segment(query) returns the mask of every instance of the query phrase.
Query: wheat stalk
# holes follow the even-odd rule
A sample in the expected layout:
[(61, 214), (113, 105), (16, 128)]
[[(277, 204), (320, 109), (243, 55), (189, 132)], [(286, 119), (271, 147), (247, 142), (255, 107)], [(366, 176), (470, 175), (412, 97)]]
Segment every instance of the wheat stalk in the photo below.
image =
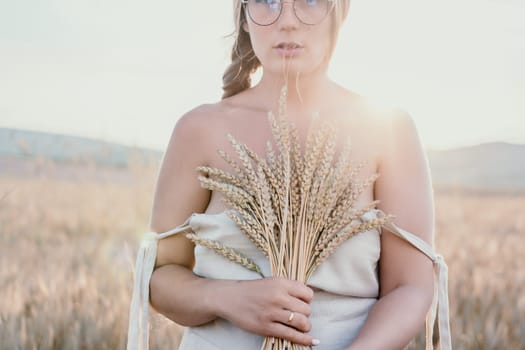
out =
[(200, 237), (195, 234), (187, 234), (186, 237), (193, 241), (195, 244), (199, 244), (213, 250), (219, 254), (236, 263), (248, 269), (257, 273), (262, 277), (265, 277), (262, 272), (260, 268), (257, 264), (247, 257), (243, 255), (237, 251), (224, 245), (220, 242)]
[[(394, 219), (394, 215), (385, 215), (365, 222), (360, 218), (380, 202), (376, 200), (359, 209), (354, 208), (355, 201), (380, 175), (374, 174), (362, 181), (357, 179), (358, 174), (368, 161), (363, 161), (356, 163), (350, 162), (351, 140), (347, 139), (337, 158), (335, 152), (337, 141), (334, 136), (336, 128), (334, 124), (321, 121), (317, 113), (313, 113), (305, 144), (301, 148), (296, 126), (286, 120), (286, 85), (280, 93), (278, 119), (270, 110), (268, 118), (276, 148), (268, 140), (266, 150), (266, 157), (261, 157), (228, 133), (228, 138), (240, 160), (239, 164), (223, 151), (219, 151), (220, 156), (235, 170), (233, 175), (218, 169), (207, 167), (199, 167), (199, 180), (202, 187), (222, 193), (224, 202), (233, 209), (226, 213), (268, 259), (272, 275), (294, 279), (306, 283), (315, 270), (344, 242), (359, 233), (377, 229)], [(193, 237), (194, 241), (212, 249), (229, 259), (251, 269), (260, 269), (251, 261), (238, 252), (217, 242)], [(266, 337), (262, 347), (263, 350), (278, 349), (309, 349), (280, 339)]]

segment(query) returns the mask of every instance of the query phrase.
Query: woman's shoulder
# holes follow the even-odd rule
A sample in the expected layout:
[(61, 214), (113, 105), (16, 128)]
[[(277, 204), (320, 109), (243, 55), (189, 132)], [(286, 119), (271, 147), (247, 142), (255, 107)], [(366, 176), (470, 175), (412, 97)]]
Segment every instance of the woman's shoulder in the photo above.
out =
[(224, 108), (219, 101), (218, 103), (208, 103), (199, 105), (188, 111), (183, 114), (177, 121), (175, 127), (177, 127), (194, 130), (196, 129), (203, 128), (207, 129), (215, 123), (217, 123), (223, 113), (224, 115)]
[[(343, 108), (349, 110), (352, 116), (348, 118), (348, 127), (342, 129), (354, 130), (351, 134), (361, 141), (362, 145), (370, 150), (376, 160), (378, 166), (388, 158), (391, 158), (393, 150), (399, 150), (406, 149), (406, 144), (410, 142), (414, 145), (414, 140), (419, 140), (419, 135), (416, 123), (412, 115), (403, 107), (397, 103), (371, 95), (362, 95), (346, 89), (342, 88), (340, 96), (344, 104)], [(365, 133), (355, 131), (356, 130), (366, 130)]]
[(183, 114), (176, 120), (171, 132), (170, 138), (165, 152), (166, 154), (165, 158), (169, 160), (171, 158), (182, 158), (181, 162), (186, 163), (191, 159), (206, 165), (209, 161), (210, 155), (209, 149), (213, 145), (214, 139), (213, 135), (216, 134), (217, 127), (220, 127), (220, 122), (218, 116), (222, 113), (216, 104), (209, 104), (201, 104), (189, 110)]
[(368, 95), (362, 95), (349, 90), (344, 89), (342, 93), (348, 96), (347, 101), (351, 101), (358, 113), (362, 121), (368, 124), (371, 129), (377, 131), (376, 137), (391, 137), (393, 132), (400, 129), (412, 127), (415, 125), (413, 117), (405, 108), (398, 104), (376, 96)]
[[(224, 135), (230, 131), (235, 122), (235, 118), (238, 114), (232, 105), (221, 100), (222, 101), (201, 104), (187, 111), (178, 118), (172, 130), (171, 140), (167, 148), (171, 148), (171, 144), (185, 144), (193, 147), (192, 153), (201, 153), (203, 157), (207, 158), (211, 157), (210, 150), (215, 149), (217, 145), (223, 143)], [(200, 147), (194, 147), (197, 143)]]
[(395, 159), (406, 157), (423, 157), (424, 151), (424, 145), (415, 119), (411, 113), (405, 108), (395, 103), (390, 102), (377, 98), (368, 97), (362, 99), (362, 107), (370, 123), (370, 130), (374, 130), (374, 141), (377, 145), (378, 164), (388, 163)]
[(392, 142), (396, 142), (401, 136), (419, 137), (416, 123), (412, 115), (403, 107), (397, 104), (386, 102), (377, 98), (367, 98), (364, 102), (364, 107), (368, 116), (378, 132), (377, 136), (382, 139), (382, 144), (385, 145)]
[(208, 103), (199, 105), (181, 115), (177, 120), (173, 129), (173, 135), (189, 140), (198, 140), (204, 143), (204, 139), (212, 141), (213, 135), (224, 129), (224, 128), (228, 114), (227, 109), (220, 101), (215, 103)]

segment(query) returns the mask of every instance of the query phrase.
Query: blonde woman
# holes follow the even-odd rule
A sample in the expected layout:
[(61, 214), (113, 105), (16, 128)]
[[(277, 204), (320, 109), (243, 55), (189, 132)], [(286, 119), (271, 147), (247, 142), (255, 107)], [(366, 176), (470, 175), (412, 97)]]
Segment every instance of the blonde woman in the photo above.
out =
[[(150, 227), (156, 233), (167, 232), (158, 240), (158, 249), (150, 257), (152, 276), (138, 277), (150, 285), (149, 300), (154, 309), (180, 325), (186, 326), (180, 348), (214, 350), (259, 349), (265, 336), (279, 337), (304, 345), (313, 345), (322, 350), (356, 350), (403, 349), (423, 327), (434, 296), (434, 268), (439, 261), (432, 251), (434, 224), (433, 196), (427, 161), (413, 120), (403, 109), (378, 108), (362, 96), (335, 83), (327, 77), (327, 68), (336, 44), (339, 30), (349, 11), (349, 0), (234, 0), (235, 42), (232, 52), (232, 62), (223, 75), (224, 96), (219, 102), (199, 106), (183, 115), (175, 126), (159, 172)], [(229, 246), (244, 250), (263, 266), (264, 260), (227, 216), (220, 194), (200, 188), (195, 169), (202, 165), (233, 171), (217, 153), (218, 149), (233, 151), (225, 135), (229, 133), (258, 153), (265, 154), (265, 143), (272, 138), (267, 116), (268, 110), (277, 111), (280, 89), (288, 83), (287, 111), (289, 119), (295, 123), (304, 142), (311, 111), (318, 111), (320, 116), (335, 121), (338, 126), (337, 140), (352, 139), (352, 159), (369, 161), (358, 176), (364, 180), (377, 171), (381, 177), (358, 198), (356, 207), (363, 206), (375, 199), (380, 200), (379, 210), (396, 215), (394, 232), (385, 229), (361, 234), (345, 243), (332, 258), (323, 263), (308, 285), (281, 278), (262, 278), (205, 248), (195, 245), (175, 228), (191, 217), (191, 228), (196, 231), (202, 230)], [(135, 328), (135, 319), (130, 322), (129, 349), (147, 345), (147, 334)], [(251, 74), (261, 67), (261, 80), (252, 87)], [(148, 301), (147, 287), (141, 296)], [(446, 349), (450, 341), (446, 339), (441, 349)], [(449, 337), (444, 326), (441, 336)], [(373, 210), (364, 219), (375, 215)]]

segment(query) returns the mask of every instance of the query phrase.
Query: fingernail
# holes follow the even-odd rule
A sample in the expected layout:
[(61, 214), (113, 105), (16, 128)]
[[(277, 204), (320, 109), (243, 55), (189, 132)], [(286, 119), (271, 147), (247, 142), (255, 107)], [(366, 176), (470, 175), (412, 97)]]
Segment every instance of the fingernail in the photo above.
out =
[(318, 339), (313, 339), (312, 341), (312, 345), (316, 346), (320, 344), (320, 340)]

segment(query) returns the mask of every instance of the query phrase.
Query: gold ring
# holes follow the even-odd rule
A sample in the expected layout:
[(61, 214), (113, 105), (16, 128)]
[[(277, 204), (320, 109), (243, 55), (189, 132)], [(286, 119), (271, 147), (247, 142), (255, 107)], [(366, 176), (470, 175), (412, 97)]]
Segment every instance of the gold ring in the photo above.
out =
[(294, 312), (290, 312), (289, 318), (288, 319), (288, 323), (289, 323), (293, 320), (294, 316)]

